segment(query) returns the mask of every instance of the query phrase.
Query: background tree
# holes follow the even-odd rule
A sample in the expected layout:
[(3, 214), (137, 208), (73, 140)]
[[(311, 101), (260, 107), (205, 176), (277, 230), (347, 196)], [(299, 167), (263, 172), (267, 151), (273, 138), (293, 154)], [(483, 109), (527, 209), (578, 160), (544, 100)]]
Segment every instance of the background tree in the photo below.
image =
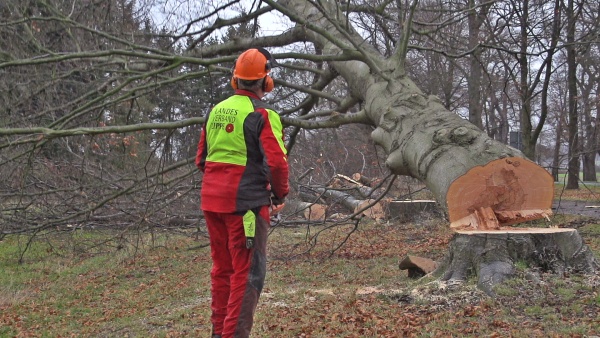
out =
[(576, 22), (580, 12), (579, 9), (576, 9), (574, 0), (568, 0), (566, 6), (567, 28), (566, 42), (567, 46), (567, 73), (568, 95), (568, 128), (569, 136), (568, 140), (569, 148), (568, 174), (567, 183), (567, 188), (574, 189), (578, 188), (579, 175), (580, 169), (580, 145), (578, 128), (579, 126), (579, 116), (577, 104), (577, 98), (578, 94), (577, 87), (577, 50), (575, 44), (575, 38)]
[[(2, 157), (3, 195), (2, 234), (45, 230), (63, 226), (120, 224), (153, 229), (167, 225), (191, 223), (199, 217), (197, 194), (198, 179), (192, 161), (202, 116), (229, 91), (230, 68), (237, 54), (249, 47), (269, 47), (282, 66), (273, 72), (278, 88), (266, 98), (279, 107), (285, 121), (293, 173), (300, 173), (319, 163), (318, 182), (324, 182), (329, 174), (349, 168), (411, 176), (425, 183), (442, 206), (447, 206), (447, 193), (451, 183), (470, 169), (507, 156), (522, 157), (520, 152), (503, 144), (509, 127), (518, 125), (522, 103), (532, 98), (516, 95), (525, 81), (531, 97), (537, 97), (537, 86), (548, 68), (536, 70), (534, 79), (511, 72), (519, 56), (550, 55), (539, 47), (552, 38), (548, 6), (537, 2), (529, 9), (537, 15), (518, 14), (509, 0), (491, 3), (459, 2), (450, 6), (438, 1), (411, 2), (377, 1), (348, 2), (288, 0), (256, 2), (217, 1), (207, 5), (185, 1), (186, 7), (160, 8), (159, 3), (117, 0), (102, 3), (47, 1), (10, 1), (3, 4), (0, 44), (2, 50), (0, 96), (6, 99), (1, 112)], [(364, 157), (349, 154), (356, 128), (342, 125), (360, 123), (373, 140), (367, 147), (354, 146)], [(477, 101), (482, 105), (472, 109), (487, 113), (478, 119), (494, 140), (465, 120)], [(514, 51), (510, 42), (520, 41), (523, 26), (531, 33), (523, 50)], [(158, 28), (153, 15), (161, 11), (163, 25)], [(544, 126), (542, 116), (530, 115), (531, 119)], [(480, 70), (483, 80), (478, 80), (470, 74)], [(536, 63), (529, 58), (522, 67)]]

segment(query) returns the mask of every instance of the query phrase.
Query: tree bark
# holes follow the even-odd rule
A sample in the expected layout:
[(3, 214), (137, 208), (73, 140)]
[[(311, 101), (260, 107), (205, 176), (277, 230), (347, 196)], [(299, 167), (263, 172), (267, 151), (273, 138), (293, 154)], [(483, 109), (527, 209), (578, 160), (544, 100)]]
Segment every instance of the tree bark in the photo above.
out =
[(328, 206), (321, 204), (307, 202), (299, 200), (287, 200), (281, 212), (281, 213), (287, 216), (296, 216), (301, 215), (305, 219), (311, 221), (321, 221), (325, 220), (326, 215), (328, 208)]
[(490, 295), (494, 295), (494, 286), (513, 276), (516, 272), (515, 263), (524, 263), (529, 268), (541, 269), (541, 271), (562, 274), (567, 272), (584, 273), (595, 273), (600, 267), (593, 254), (575, 229), (545, 228), (547, 229), (519, 229), (500, 231), (459, 231), (450, 242), (449, 252), (434, 274), (440, 276), (441, 280), (453, 283), (460, 283), (466, 281), (470, 274), (474, 272), (478, 277), (478, 286)]
[[(387, 155), (385, 163), (392, 173), (414, 177), (425, 183), (443, 208), (448, 208), (447, 194), (450, 187), (455, 180), (464, 175), (472, 168), (485, 165), (496, 160), (509, 157), (524, 157), (522, 153), (515, 149), (491, 139), (480, 129), (446, 109), (437, 97), (425, 95), (405, 73), (401, 53), (386, 59), (367, 45), (357, 43), (363, 39), (350, 27), (346, 27), (346, 21), (336, 22), (334, 18), (344, 18), (343, 13), (339, 12), (333, 1), (323, 1), (324, 11), (317, 11), (307, 0), (281, 0), (277, 2), (299, 25), (307, 25), (326, 34), (307, 31), (307, 38), (322, 48), (324, 55), (342, 55), (346, 53), (359, 53), (361, 61), (332, 61), (332, 66), (347, 82), (352, 95), (363, 103), (364, 111), (370, 123), (376, 127), (371, 135), (374, 141), (384, 149)], [(346, 28), (346, 37), (339, 33), (339, 27)], [(527, 190), (519, 189), (519, 194), (530, 194)], [(535, 170), (541, 174), (545, 173), (545, 169), (540, 168)]]
[(338, 203), (345, 207), (349, 212), (355, 213), (366, 208), (373, 203), (373, 205), (367, 209), (362, 211), (361, 214), (373, 219), (382, 219), (386, 218), (385, 207), (384, 203), (381, 201), (377, 202), (373, 199), (357, 199), (351, 195), (342, 191), (322, 188), (320, 189), (315, 189), (325, 198), (329, 200), (329, 204)]
[(523, 0), (521, 4), (520, 29), (520, 52), (518, 57), (518, 61), (520, 69), (520, 77), (519, 90), (521, 99), (520, 114), (520, 130), (522, 133), (522, 145), (524, 154), (531, 159), (535, 159), (535, 140), (532, 139), (531, 104), (531, 92), (529, 88), (529, 84), (528, 43), (528, 35), (529, 31), (528, 27), (529, 13), (529, 0)]
[(482, 72), (482, 67), (480, 59), (481, 54), (480, 39), (480, 32), (482, 23), (487, 15), (487, 10), (491, 6), (487, 5), (480, 7), (478, 11), (474, 0), (469, 0), (468, 22), (469, 32), (469, 50), (473, 51), (469, 56), (469, 75), (467, 79), (469, 110), (469, 121), (483, 131), (481, 90)]
[[(594, 73), (589, 70), (584, 69), (581, 74), (580, 78), (582, 78), (580, 85), (581, 90), (582, 112), (583, 125), (582, 127), (584, 136), (582, 142), (583, 153), (582, 155), (583, 165), (582, 169), (583, 179), (584, 182), (597, 182), (596, 171), (596, 154), (598, 134), (598, 123), (600, 119), (599, 115), (596, 111), (596, 116), (593, 116), (594, 105), (594, 101), (597, 101), (592, 92), (594, 85), (595, 87)], [(582, 66), (586, 67), (585, 62), (582, 62)], [(586, 78), (590, 79), (587, 83), (584, 79)]]
[(578, 129), (579, 119), (577, 105), (577, 91), (576, 70), (577, 66), (575, 40), (575, 24), (576, 22), (574, 6), (574, 0), (569, 0), (566, 13), (567, 17), (567, 66), (568, 102), (569, 111), (568, 114), (569, 119), (568, 124), (568, 151), (569, 155), (568, 164), (568, 175), (566, 189), (579, 189), (579, 175), (580, 167)]
[(563, 120), (559, 113), (559, 115), (557, 118), (555, 141), (553, 153), (552, 172), (553, 177), (555, 182), (559, 181), (560, 159), (561, 137), (563, 129)]
[[(585, 270), (597, 269), (597, 264), (575, 230), (533, 229), (514, 235), (510, 230), (503, 230), (503, 226), (550, 215), (554, 184), (552, 177), (546, 170), (526, 159), (521, 152), (491, 139), (480, 129), (447, 110), (437, 97), (425, 95), (405, 74), (402, 47), (398, 54), (386, 59), (367, 46), (359, 43), (363, 39), (343, 23), (332, 18), (345, 18), (332, 1), (319, 2), (324, 8), (319, 12), (305, 0), (281, 0), (277, 2), (289, 9), (299, 25), (308, 25), (327, 34), (307, 33), (307, 37), (321, 48), (324, 55), (360, 54), (360, 61), (331, 61), (333, 68), (346, 80), (352, 96), (361, 101), (364, 112), (375, 128), (371, 135), (374, 141), (384, 149), (387, 155), (385, 163), (392, 173), (414, 177), (425, 183), (440, 204), (448, 213), (451, 221), (477, 220), (466, 224), (469, 228), (490, 227), (497, 229), (474, 237), (471, 232), (458, 234), (452, 244), (447, 261), (440, 270), (445, 280), (466, 280), (468, 270), (478, 271), (480, 286), (491, 294), (493, 286), (514, 273), (514, 263), (523, 259), (530, 264), (557, 271), (566, 269)], [(339, 27), (345, 27), (345, 37), (339, 33)]]
[(595, 161), (596, 159), (596, 153), (595, 149), (591, 149), (590, 152), (586, 152), (583, 156), (583, 169), (582, 167), (583, 175), (583, 182), (597, 182), (596, 167)]

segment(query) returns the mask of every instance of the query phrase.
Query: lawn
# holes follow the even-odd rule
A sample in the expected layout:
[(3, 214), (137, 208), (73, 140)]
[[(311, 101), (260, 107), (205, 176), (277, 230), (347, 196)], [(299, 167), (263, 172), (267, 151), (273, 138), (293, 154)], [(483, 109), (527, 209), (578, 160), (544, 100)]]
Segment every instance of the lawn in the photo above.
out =
[[(414, 280), (398, 269), (398, 263), (407, 253), (438, 260), (443, 257), (452, 234), (443, 220), (424, 217), (412, 223), (362, 222), (357, 229), (350, 225), (341, 225), (327, 229), (323, 226), (275, 227), (270, 235), (268, 273), (266, 284), (256, 313), (253, 337), (396, 337), (407, 336), (430, 337), (470, 336), (503, 337), (586, 337), (600, 335), (600, 277), (568, 274), (558, 275), (527, 271), (527, 267), (519, 267), (518, 276), (496, 288), (498, 297), (492, 299), (476, 288), (475, 279), (452, 289), (430, 277)], [(121, 337), (209, 337), (209, 280), (210, 260), (206, 237), (191, 230), (178, 233), (128, 234), (80, 229), (38, 236), (31, 243), (29, 237), (8, 237), (0, 243), (0, 337), (59, 337), (72, 336)], [(578, 225), (579, 232), (598, 257), (600, 250), (600, 223), (588, 220), (574, 223), (563, 218), (554, 221)], [(29, 250), (21, 257), (20, 253), (29, 244)], [(336, 249), (347, 238), (345, 245)]]
[(579, 184), (579, 189), (566, 189), (565, 185), (561, 183), (556, 183), (554, 191), (555, 199), (586, 201), (600, 202), (600, 184), (596, 183), (586, 182)]

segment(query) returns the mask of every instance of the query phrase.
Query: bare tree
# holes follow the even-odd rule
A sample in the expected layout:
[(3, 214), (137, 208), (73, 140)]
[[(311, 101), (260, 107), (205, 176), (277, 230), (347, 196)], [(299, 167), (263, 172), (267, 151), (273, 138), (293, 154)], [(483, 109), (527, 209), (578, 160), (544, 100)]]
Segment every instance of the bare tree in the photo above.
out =
[(575, 6), (575, 0), (567, 0), (566, 8), (567, 28), (567, 34), (566, 38), (567, 48), (567, 71), (568, 97), (568, 130), (569, 134), (568, 138), (569, 152), (567, 187), (569, 189), (578, 189), (580, 166), (580, 145), (578, 128), (579, 124), (579, 117), (577, 103), (577, 82), (576, 78), (577, 60), (577, 52), (575, 44), (575, 34), (577, 18), (580, 12)]
[[(7, 179), (0, 183), (3, 196), (0, 228), (2, 235), (86, 226), (123, 225), (127, 228), (149, 229), (197, 223), (197, 181), (190, 134), (197, 134), (205, 112), (228, 90), (231, 64), (243, 49), (268, 46), (282, 66), (272, 72), (278, 87), (267, 99), (278, 105), (288, 130), (291, 163), (295, 163), (296, 141), (314, 141), (319, 151), (331, 151), (331, 145), (344, 143), (335, 156), (317, 156), (323, 177), (340, 170), (339, 166), (365, 166), (366, 161), (351, 161), (350, 140), (339, 141), (334, 138), (346, 136), (346, 124), (365, 124), (373, 143), (381, 149), (382, 161), (390, 175), (412, 176), (425, 184), (448, 214), (452, 227), (494, 231), (504, 226), (549, 215), (553, 194), (553, 177), (517, 150), (493, 139), (480, 128), (447, 109), (448, 104), (420, 89), (408, 74), (418, 49), (458, 59), (471, 54), (462, 75), (485, 69), (475, 64), (483, 59), (472, 35), (472, 51), (459, 50), (454, 54), (438, 48), (441, 44), (419, 45), (413, 35), (435, 37), (435, 31), (449, 27), (475, 13), (474, 2), (462, 10), (446, 13), (429, 22), (417, 22), (418, 1), (351, 2), (300, 0), (266, 0), (248, 3), (231, 0), (204, 2), (180, 1), (187, 10), (170, 12), (166, 7), (163, 15), (172, 15), (171, 26), (156, 30), (150, 16), (153, 11), (124, 0), (104, 2), (10, 1), (2, 13), (2, 50), (0, 95), (10, 102), (2, 108), (0, 170)], [(457, 261), (450, 262), (445, 278), (463, 280), (469, 267), (465, 260), (482, 267), (482, 281), (499, 282), (512, 272), (506, 236), (490, 235), (491, 248), (483, 248), (489, 241), (477, 241), (473, 258), (456, 254)], [(588, 271), (598, 267), (572, 230), (546, 230), (550, 233), (565, 232), (560, 247), (576, 247), (577, 254), (562, 265)], [(477, 10), (480, 17), (471, 24), (472, 33), (480, 28), (489, 4), (482, 1)], [(315, 158), (314, 154), (299, 154), (297, 159), (305, 164)], [(336, 132), (312, 133), (307, 132), (327, 128), (340, 128)], [(470, 94), (482, 85), (477, 73)], [(363, 29), (373, 22), (384, 32)], [(463, 37), (445, 36), (449, 42), (465, 41)], [(534, 251), (517, 252), (544, 260)], [(576, 128), (577, 115), (569, 117), (570, 127)], [(500, 7), (512, 16), (509, 5), (516, 2), (508, 2)], [(468, 104), (475, 106), (480, 99), (474, 95)], [(527, 45), (515, 54), (519, 56), (529, 51)], [(24, 33), (11, 40), (5, 40), (15, 32)], [(511, 74), (521, 85), (524, 77)], [(569, 35), (570, 46), (575, 46), (573, 35)], [(378, 161), (380, 153), (369, 157)]]
[(578, 85), (581, 91), (582, 126), (581, 131), (582, 136), (583, 181), (597, 182), (595, 161), (598, 147), (598, 127), (600, 119), (596, 111), (596, 105), (597, 97), (596, 92), (599, 75), (595, 71), (594, 67), (587, 67), (587, 62), (582, 60), (582, 68), (578, 77)]
[(596, 174), (596, 155), (598, 151), (599, 126), (598, 95), (598, 84), (600, 76), (600, 52), (597, 41), (598, 33), (600, 30), (600, 17), (598, 12), (600, 9), (600, 5), (596, 3), (582, 4), (581, 19), (578, 23), (581, 43), (579, 44), (578, 53), (579, 76), (577, 78), (578, 86), (581, 94), (577, 101), (582, 113), (582, 126), (581, 131), (582, 136), (583, 181), (597, 181)]
[[(110, 172), (123, 172), (120, 179), (131, 183), (118, 185), (117, 191), (111, 193), (111, 179), (85, 195), (102, 198), (70, 213), (53, 221), (33, 222), (24, 217), (19, 223), (33, 224), (34, 229), (67, 223), (72, 219), (89, 219), (108, 203), (141, 187), (158, 187), (163, 183), (165, 168), (189, 166), (189, 158), (174, 156), (174, 149), (191, 146), (188, 138), (181, 138), (178, 129), (200, 124), (202, 114), (228, 85), (229, 68), (237, 53), (246, 48), (259, 46), (281, 48), (273, 50), (283, 66), (275, 72), (278, 88), (270, 98), (282, 107), (285, 123), (293, 129), (290, 142), (299, 130), (337, 127), (342, 124), (359, 123), (373, 126), (372, 138), (386, 153), (385, 165), (392, 173), (414, 177), (425, 183), (443, 207), (448, 209), (452, 221), (472, 213), (473, 208), (492, 203), (477, 196), (464, 197), (460, 204), (448, 200), (447, 193), (453, 182), (473, 168), (507, 157), (522, 157), (521, 153), (489, 138), (479, 129), (448, 110), (438, 98), (422, 92), (407, 75), (410, 51), (421, 47), (411, 44), (413, 21), (418, 9), (416, 1), (404, 8), (388, 1), (376, 6), (358, 6), (330, 1), (319, 3), (301, 0), (268, 0), (249, 8), (240, 8), (239, 15), (220, 15), (235, 9), (234, 2), (192, 9), (176, 31), (152, 29), (146, 17), (134, 17), (132, 2), (116, 1), (107, 6), (75, 3), (82, 8), (61, 7), (50, 2), (39, 2), (39, 12), (12, 11), (5, 29), (28, 29), (39, 49), (20, 55), (10, 51), (11, 59), (0, 64), (2, 71), (22, 71), (33, 65), (44, 72), (39, 78), (39, 86), (50, 86), (51, 71), (71, 61), (75, 66), (61, 71), (59, 76), (92, 76), (87, 86), (75, 86), (82, 92), (62, 91), (63, 101), (40, 100), (48, 109), (35, 120), (26, 112), (17, 128), (3, 128), (1, 133), (9, 137), (3, 148), (12, 150), (7, 163), (16, 158), (26, 159), (44, 176), (49, 169), (43, 167), (49, 160), (53, 167), (67, 154), (72, 157), (63, 166), (78, 158), (85, 175), (105, 176), (107, 159), (111, 163)], [(379, 22), (390, 32), (367, 40), (352, 26), (358, 14), (364, 22)], [(47, 39), (46, 25), (60, 27), (60, 39), (69, 39), (76, 47), (63, 52), (64, 43), (55, 45), (35, 36), (38, 28)], [(198, 78), (211, 79), (207, 97), (196, 105), (192, 85), (199, 85)], [(277, 15), (287, 24), (286, 30), (260, 36), (258, 26), (264, 30)], [(194, 172), (188, 167), (189, 171), (175, 175), (180, 180), (189, 180)], [(71, 182), (73, 194), (82, 186), (80, 177)], [(502, 205), (495, 202), (493, 208), (521, 208), (525, 206)], [(161, 191), (170, 196), (170, 189), (153, 188), (151, 195)], [(391, 25), (390, 20), (403, 17), (402, 25)], [(469, 14), (468, 10), (449, 18), (456, 20)], [(113, 18), (121, 18), (123, 25), (115, 29)], [(88, 173), (89, 163), (97, 163), (98, 168)], [(107, 19), (97, 24), (92, 21), (99, 16)], [(24, 151), (12, 153), (17, 143)], [(160, 195), (152, 195), (152, 199), (169, 200)], [(119, 211), (132, 214), (120, 204)], [(72, 13), (88, 13), (75, 18)], [(137, 133), (144, 130), (155, 130), (151, 133)], [(15, 208), (20, 209), (24, 202), (19, 202)], [(145, 210), (141, 219), (148, 220)], [(18, 9), (18, 1), (10, 4)]]

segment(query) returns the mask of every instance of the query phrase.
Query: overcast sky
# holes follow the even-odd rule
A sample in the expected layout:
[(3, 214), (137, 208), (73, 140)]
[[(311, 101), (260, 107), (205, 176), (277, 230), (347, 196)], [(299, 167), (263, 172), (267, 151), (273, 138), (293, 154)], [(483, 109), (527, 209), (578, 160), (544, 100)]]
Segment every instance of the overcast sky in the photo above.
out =
[[(208, 15), (224, 5), (232, 1), (230, 0), (211, 0), (213, 1), (199, 0), (188, 1), (182, 0), (145, 0), (150, 9), (149, 14), (152, 20), (157, 27), (166, 27), (175, 34), (181, 33), (186, 28), (188, 23), (197, 19)], [(249, 12), (255, 10), (260, 1), (254, 0), (242, 0), (224, 10), (219, 11), (217, 15), (213, 15), (199, 23), (193, 30), (199, 30), (202, 25), (210, 25), (218, 18), (227, 19), (237, 16), (243, 12)], [(259, 36), (265, 36), (279, 34), (291, 25), (288, 19), (275, 11), (259, 17), (259, 25), (261, 29)], [(213, 37), (219, 37), (223, 32), (215, 32)], [(266, 6), (263, 2), (260, 6)]]

